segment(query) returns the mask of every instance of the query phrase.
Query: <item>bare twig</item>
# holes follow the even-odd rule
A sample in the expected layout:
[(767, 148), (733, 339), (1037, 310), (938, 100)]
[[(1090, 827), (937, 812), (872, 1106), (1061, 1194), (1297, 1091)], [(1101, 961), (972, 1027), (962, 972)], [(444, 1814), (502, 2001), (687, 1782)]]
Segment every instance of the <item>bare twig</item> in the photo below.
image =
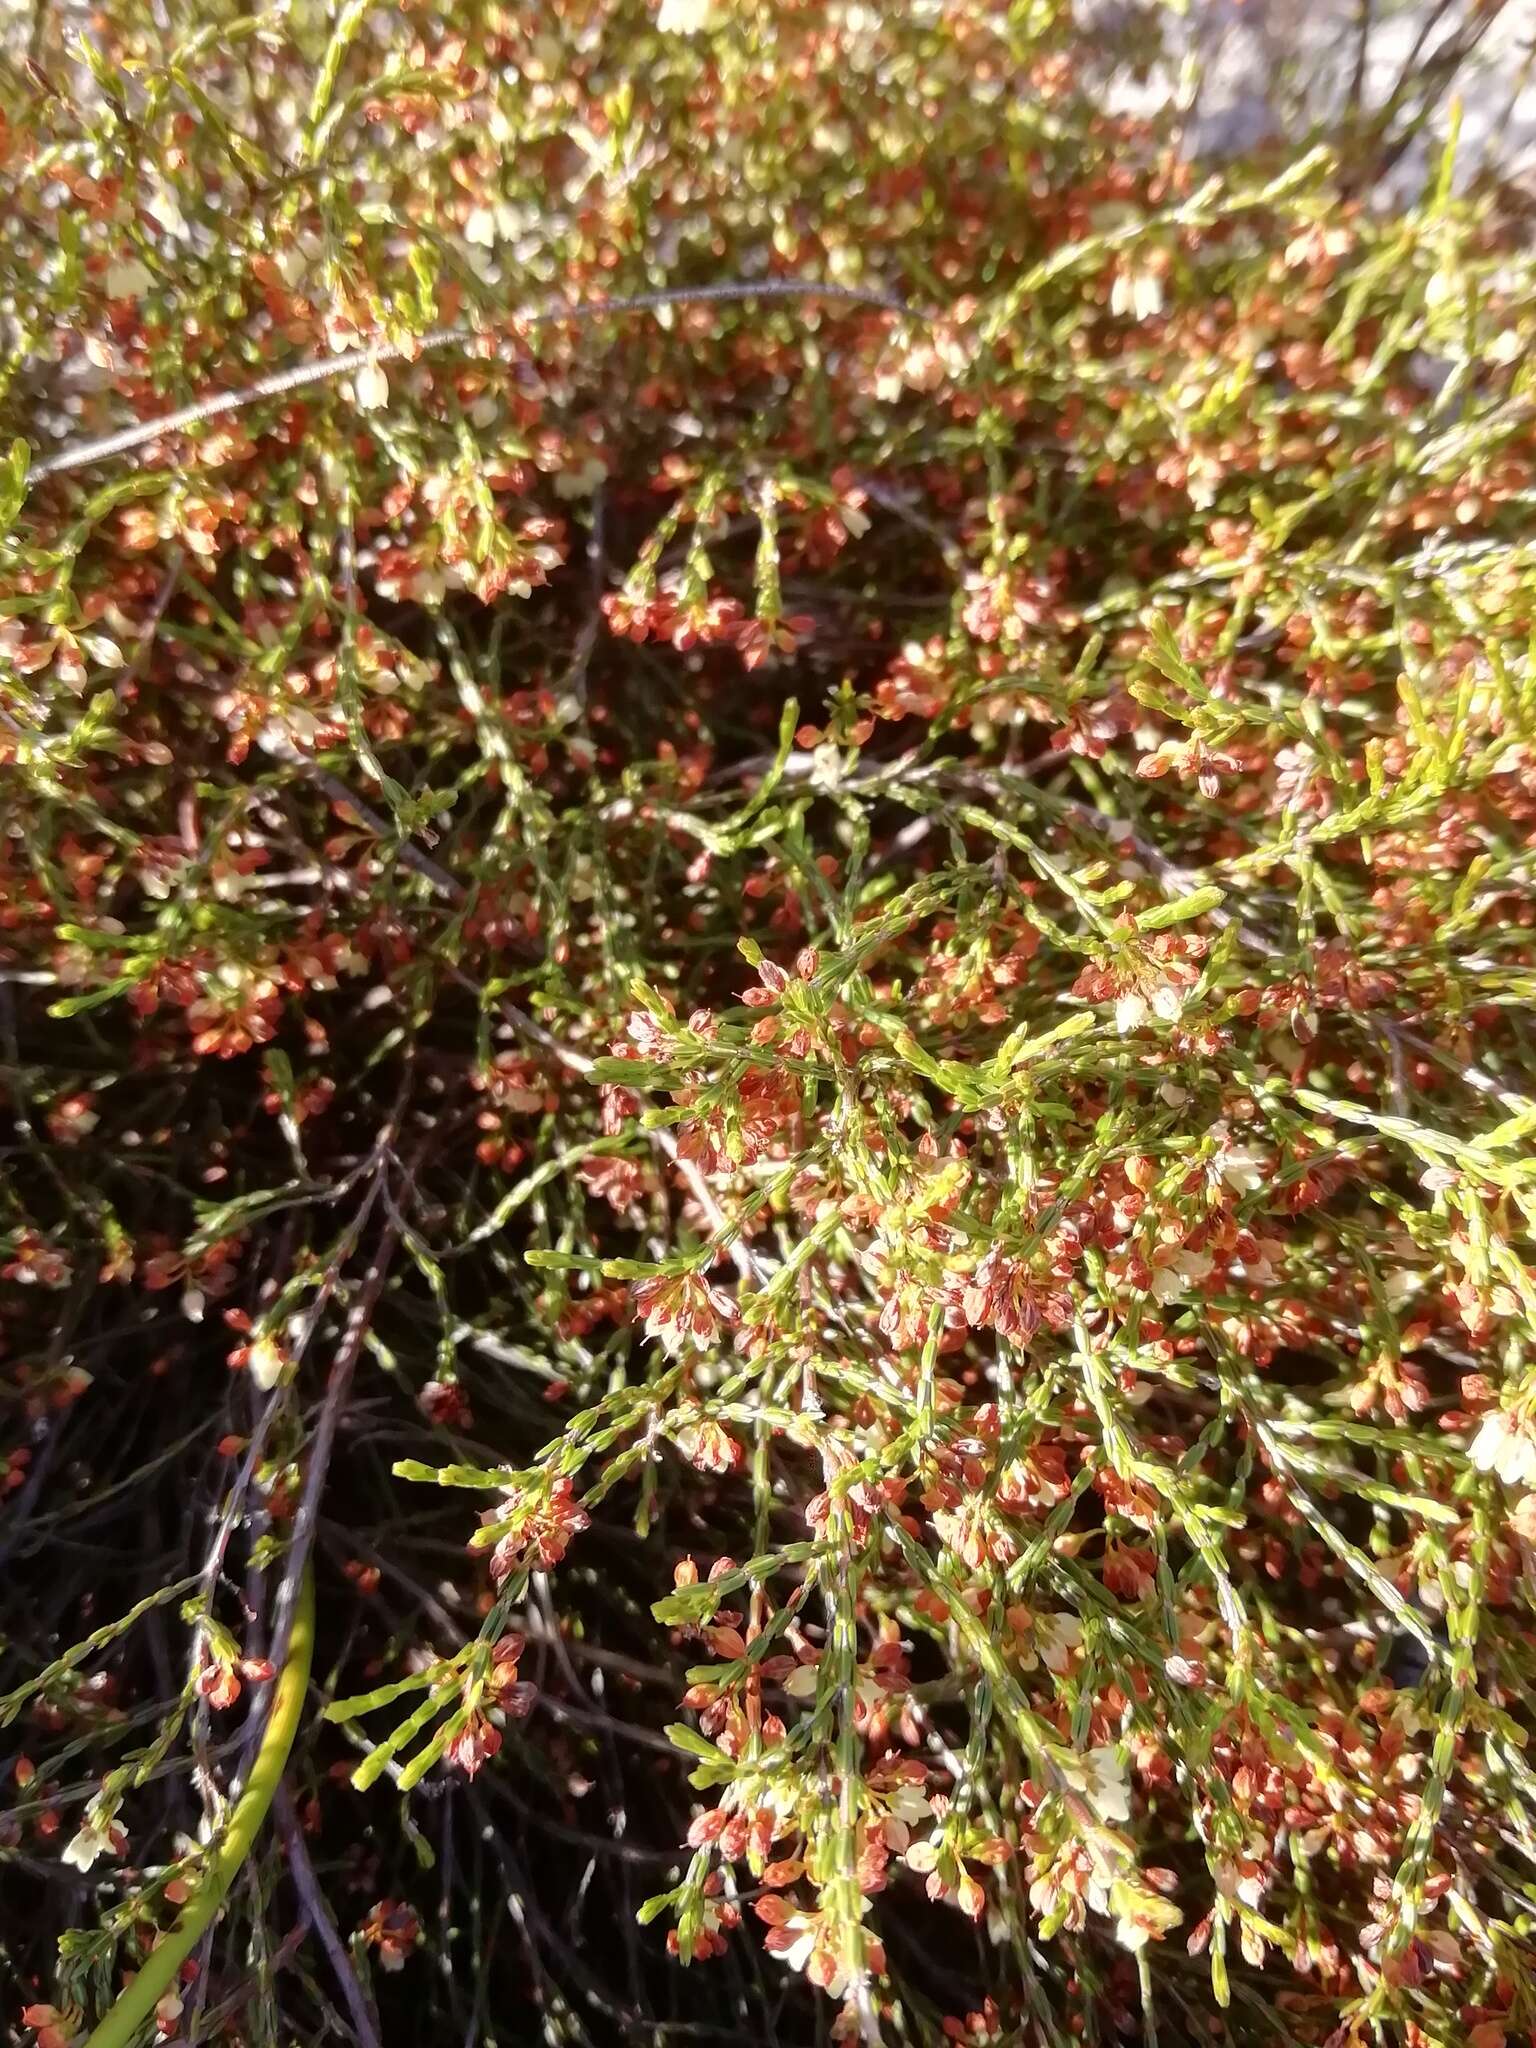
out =
[[(154, 420), (140, 421), (104, 436), (73, 442), (33, 463), (27, 474), (27, 485), (131, 452), (161, 438), (237, 412), (255, 403), (347, 376), (374, 363), (419, 357), (455, 345), (475, 344), (482, 353), (507, 356), (515, 345), (462, 324), (431, 329), (402, 343), (381, 343), (322, 358), (312, 358), (272, 372), (239, 389), (216, 392)], [(817, 299), (868, 306), (903, 318), (924, 317), (903, 301), (883, 292), (808, 280), (766, 279), (660, 289), (612, 300), (546, 300), (515, 310), (506, 321), (510, 330), (652, 310), (687, 304), (744, 302), (761, 299)]]
[(302, 1829), (286, 1785), (276, 1793), (275, 1812), (291, 1875), (307, 1918), (320, 1940), (346, 2003), (360, 2048), (381, 2048), (376, 2017), (347, 1952), (310, 1860)]

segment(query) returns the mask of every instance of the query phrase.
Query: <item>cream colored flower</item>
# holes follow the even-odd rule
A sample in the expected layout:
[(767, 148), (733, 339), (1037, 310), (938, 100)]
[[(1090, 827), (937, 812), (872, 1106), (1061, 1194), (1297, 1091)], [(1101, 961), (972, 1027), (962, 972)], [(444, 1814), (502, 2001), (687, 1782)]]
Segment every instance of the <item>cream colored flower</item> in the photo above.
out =
[(1084, 1759), (1087, 1779), (1086, 1793), (1102, 1821), (1108, 1824), (1122, 1823), (1130, 1818), (1128, 1771), (1114, 1746), (1101, 1746), (1088, 1751)]
[(126, 1835), (109, 1813), (99, 1813), (94, 1806), (89, 1808), (80, 1827), (62, 1852), (62, 1861), (83, 1873), (89, 1870), (101, 1855), (121, 1855), (126, 1845)]
[(1495, 1472), (1504, 1483), (1512, 1487), (1536, 1485), (1536, 1431), (1506, 1410), (1498, 1408), (1485, 1417), (1470, 1449), (1471, 1461), (1482, 1471)]
[(716, 0), (662, 0), (657, 16), (656, 27), (663, 33), (690, 34), (699, 32), (713, 25), (716, 17)]
[(1069, 1666), (1072, 1651), (1080, 1647), (1082, 1640), (1082, 1624), (1077, 1616), (1068, 1611), (1038, 1616), (1033, 1627), (1040, 1657), (1048, 1669), (1056, 1673), (1063, 1673)]
[(252, 1381), (261, 1392), (270, 1392), (277, 1385), (284, 1369), (285, 1361), (282, 1351), (270, 1336), (261, 1336), (251, 1344), (247, 1364)]
[(1177, 1299), (1189, 1289), (1208, 1278), (1214, 1267), (1214, 1260), (1209, 1254), (1183, 1249), (1164, 1264), (1155, 1267), (1152, 1279), (1152, 1292), (1159, 1303), (1168, 1304)]
[(389, 383), (385, 371), (376, 359), (371, 358), (352, 376), (355, 405), (362, 411), (379, 411), (387, 405), (389, 398)]

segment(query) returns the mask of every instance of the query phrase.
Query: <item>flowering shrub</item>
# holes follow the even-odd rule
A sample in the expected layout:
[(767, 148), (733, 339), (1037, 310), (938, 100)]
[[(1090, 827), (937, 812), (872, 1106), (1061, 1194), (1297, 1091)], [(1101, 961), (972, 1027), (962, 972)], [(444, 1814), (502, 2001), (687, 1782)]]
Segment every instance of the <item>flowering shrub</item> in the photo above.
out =
[(1162, 120), (1117, 113), (1067, 0), (917, 7), (612, 0), (225, 13), (115, 0), (80, 41), (48, 14), (3, 95), (6, 462), (0, 605), (0, 1368), (8, 1751), (0, 1856), (12, 2014), (46, 2048), (72, 2048), (197, 1895), (315, 1583), (314, 1690), (266, 1834), (147, 2026), (255, 2042), (322, 2025), (379, 2038), (660, 2039), (674, 2029), (775, 2041), (1511, 2043), (1532, 2039), (1536, 1234), (1536, 668), (1533, 664), (1536, 277), (1496, 191), (1457, 196), (1450, 157), (1412, 211), (1378, 212), (1343, 145), (1194, 166)]

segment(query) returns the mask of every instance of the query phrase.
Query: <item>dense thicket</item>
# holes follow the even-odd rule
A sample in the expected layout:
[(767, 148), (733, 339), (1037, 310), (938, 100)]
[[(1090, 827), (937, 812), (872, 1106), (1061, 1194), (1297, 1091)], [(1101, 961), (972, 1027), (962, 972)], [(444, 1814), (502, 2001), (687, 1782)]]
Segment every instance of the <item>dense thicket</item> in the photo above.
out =
[[(1182, 160), (1173, 125), (1117, 114), (1067, 4), (299, 5), (261, 17), (114, 0), (86, 22), (45, 10), (1, 97), (4, 483), (0, 491), (0, 1606), (0, 1978), (42, 2048), (80, 2040), (136, 1971), (174, 2040), (1276, 2042), (1490, 2048), (1536, 2038), (1532, 1597), (1536, 1512), (1536, 880), (1533, 268), (1496, 195), (1457, 196), (1450, 160), (1405, 214), (1367, 204), (1369, 155), (1327, 146), (1214, 168)], [(287, 1741), (281, 1674), (302, 1706), (272, 1809), (229, 1817), (260, 1740)], [(238, 1866), (222, 1917), (161, 1991), (154, 1947), (208, 1904), (218, 1855)]]

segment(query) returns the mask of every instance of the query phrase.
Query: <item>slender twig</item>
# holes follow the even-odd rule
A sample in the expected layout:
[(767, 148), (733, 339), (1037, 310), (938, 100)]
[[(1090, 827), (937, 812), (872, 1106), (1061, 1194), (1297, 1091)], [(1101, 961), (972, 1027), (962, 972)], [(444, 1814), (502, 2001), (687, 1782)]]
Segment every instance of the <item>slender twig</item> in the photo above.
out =
[(217, 1843), (210, 1849), (198, 1884), (173, 1928), (164, 1935), (86, 2042), (85, 2048), (128, 2048), (163, 1996), (175, 1985), (180, 1967), (205, 1934), (255, 1842), (280, 1783), (297, 1730), (306, 1693), (313, 1647), (314, 1610), (312, 1581), (306, 1573), (298, 1589), (284, 1648), (285, 1659), (275, 1682), (264, 1737), (244, 1788)]
[(275, 1603), (271, 1661), (282, 1666), (299, 1607), (338, 1426), (375, 1309), (387, 1281), (400, 1229), (394, 1216), (387, 1217), (357, 1294), (351, 1306), (330, 1372), (318, 1422), (311, 1444), (303, 1491), (293, 1522), (284, 1575)]
[(360, 2048), (380, 2048), (376, 2019), (316, 1876), (292, 1798), (285, 1786), (277, 1794), (274, 1811), (288, 1861), (289, 1869), (306, 1914), (325, 1951), (348, 2008)]
[[(507, 354), (510, 345), (465, 324), (435, 328), (401, 342), (382, 342), (322, 358), (311, 358), (272, 372), (241, 388), (214, 393), (153, 420), (143, 421), (102, 436), (71, 443), (33, 463), (26, 476), (28, 487), (53, 476), (126, 454), (165, 436), (235, 413), (252, 404), (346, 376), (377, 362), (417, 358), (453, 345), (476, 344), (490, 353)], [(727, 303), (777, 298), (818, 299), (861, 305), (907, 318), (925, 318), (902, 300), (882, 292), (810, 280), (766, 279), (658, 289), (611, 300), (568, 301), (550, 298), (512, 311), (506, 323), (511, 330), (700, 303)]]

